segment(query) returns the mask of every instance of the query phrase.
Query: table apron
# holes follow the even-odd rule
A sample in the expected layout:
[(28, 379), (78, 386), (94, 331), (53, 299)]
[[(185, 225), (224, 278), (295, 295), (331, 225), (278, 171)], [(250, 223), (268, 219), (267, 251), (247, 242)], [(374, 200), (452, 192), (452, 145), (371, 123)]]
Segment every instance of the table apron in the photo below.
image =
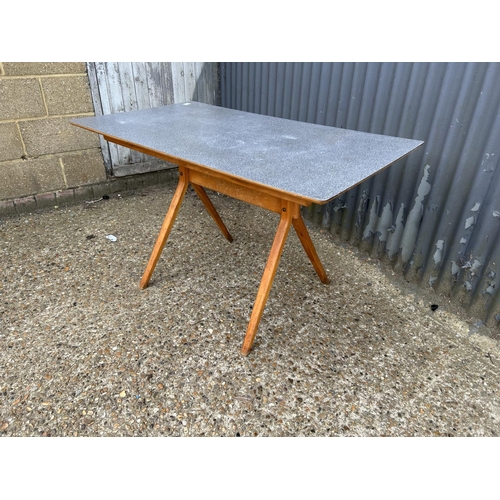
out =
[[(248, 187), (224, 178), (212, 176), (189, 168), (189, 182), (218, 192), (248, 203), (268, 210), (277, 213), (281, 213), (283, 209), (283, 198), (267, 193), (262, 192), (256, 188), (249, 186)], [(301, 200), (296, 203), (304, 205), (304, 202)]]

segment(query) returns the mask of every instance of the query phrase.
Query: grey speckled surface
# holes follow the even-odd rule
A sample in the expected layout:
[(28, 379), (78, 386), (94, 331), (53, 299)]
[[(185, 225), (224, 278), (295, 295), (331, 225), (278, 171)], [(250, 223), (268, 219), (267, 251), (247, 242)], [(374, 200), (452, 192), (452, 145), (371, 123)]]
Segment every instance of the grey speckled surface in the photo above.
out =
[(421, 145), (422, 141), (366, 133), (288, 120), (192, 102), (124, 113), (76, 119), (71, 122), (102, 134), (116, 137), (147, 148), (285, 191), (306, 197), (318, 203), (323, 203), (335, 197), (406, 155)]
[[(0, 222), (0, 437), (41, 436), (239, 436), (243, 437), (344, 436), (500, 436), (500, 343), (481, 334), (455, 314), (450, 300), (409, 284), (402, 277), (392, 276), (392, 268), (348, 247), (333, 235), (311, 226), (311, 237), (333, 284), (321, 284), (294, 230), (290, 232), (251, 354), (243, 358), (239, 353), (279, 215), (224, 196), (209, 194), (235, 240), (227, 242), (193, 190), (188, 190), (172, 232), (147, 290), (140, 290), (138, 284), (176, 186), (171, 184), (112, 195), (109, 200), (12, 218)], [(30, 450), (14, 461), (0, 440), (5, 464), (12, 464), (26, 476), (26, 464), (47, 462), (44, 447), (34, 459)], [(122, 469), (115, 469), (113, 486), (138, 482), (123, 480)], [(304, 492), (303, 498), (329, 498)], [(78, 475), (90, 462), (87, 454)], [(110, 233), (118, 237), (115, 243), (106, 238)], [(57, 454), (67, 461), (67, 452)], [(434, 312), (429, 305), (440, 304)]]

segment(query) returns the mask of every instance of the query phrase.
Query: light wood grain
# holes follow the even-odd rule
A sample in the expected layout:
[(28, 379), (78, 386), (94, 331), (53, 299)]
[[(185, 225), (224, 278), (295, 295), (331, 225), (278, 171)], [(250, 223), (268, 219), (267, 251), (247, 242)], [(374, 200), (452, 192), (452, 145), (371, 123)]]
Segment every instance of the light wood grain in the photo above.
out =
[(243, 181), (236, 182), (232, 179), (217, 177), (211, 174), (206, 174), (193, 170), (191, 173), (191, 182), (195, 183), (207, 188), (243, 201), (277, 213), (281, 213), (282, 205), (281, 198), (270, 194), (261, 192), (249, 183), (246, 186)]
[(329, 284), (330, 281), (322, 264), (317, 253), (303, 220), (300, 214), (297, 218), (293, 218), (292, 222), (301, 243), (312, 264), (320, 279), (324, 284)]
[[(203, 203), (205, 207), (216, 223), (225, 237), (229, 242), (234, 241), (228, 230), (214, 206), (204, 189), (200, 186), (191, 182), (189, 182)], [(190, 175), (192, 174), (190, 171)]]
[(148, 285), (150, 279), (162, 252), (176, 218), (187, 189), (189, 181), (189, 170), (180, 167), (179, 172), (179, 181), (168, 211), (163, 223), (146, 268), (140, 283), (140, 289), (145, 289)]
[(279, 262), (292, 222), (292, 218), (294, 210), (293, 203), (285, 202), (282, 207), (281, 218), (270, 252), (264, 271), (261, 282), (253, 308), (241, 352), (242, 356), (247, 356), (252, 348), (257, 331), (272, 285), (278, 266)]

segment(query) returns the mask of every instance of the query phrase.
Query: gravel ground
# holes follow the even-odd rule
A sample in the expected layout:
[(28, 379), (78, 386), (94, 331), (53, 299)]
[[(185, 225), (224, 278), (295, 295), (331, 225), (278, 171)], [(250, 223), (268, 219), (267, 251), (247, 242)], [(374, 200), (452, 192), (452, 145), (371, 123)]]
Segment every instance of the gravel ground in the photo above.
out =
[[(278, 222), (278, 216), (215, 193), (209, 193), (235, 240), (228, 244), (191, 189), (188, 193), (148, 289), (141, 291), (138, 285), (175, 187), (173, 183), (114, 196), (107, 200), (3, 220), (0, 225), (0, 436), (497, 436), (500, 432), (500, 349), (497, 341), (479, 333), (444, 304), (432, 312), (430, 298), (382, 269), (379, 263), (339, 243), (332, 235), (310, 227), (311, 236), (332, 283), (324, 286), (316, 276), (293, 230), (291, 230), (251, 355), (242, 358), (240, 350), (251, 309)], [(114, 234), (116, 243), (105, 238)]]

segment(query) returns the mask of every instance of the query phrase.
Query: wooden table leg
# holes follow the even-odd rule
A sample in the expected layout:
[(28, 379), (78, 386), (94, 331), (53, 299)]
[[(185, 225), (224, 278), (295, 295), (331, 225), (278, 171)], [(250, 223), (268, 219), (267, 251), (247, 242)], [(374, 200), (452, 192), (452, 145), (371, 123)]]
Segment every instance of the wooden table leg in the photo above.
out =
[(191, 182), (193, 188), (203, 203), (209, 213), (212, 217), (223, 234), (228, 241), (230, 242), (234, 241), (228, 230), (210, 199), (206, 193), (203, 187), (198, 185)]
[(145, 270), (139, 286), (141, 289), (145, 289), (148, 285), (149, 281), (159, 259), (179, 210), (189, 183), (189, 170), (179, 166), (179, 181), (168, 211), (166, 215), (156, 242)]
[(293, 219), (293, 225), (305, 251), (309, 258), (321, 281), (326, 284), (331, 283), (325, 271), (317, 253), (314, 246), (300, 213), (298, 217)]
[(294, 208), (292, 203), (284, 203), (279, 225), (273, 242), (260, 285), (254, 305), (241, 351), (242, 355), (247, 356), (251, 350), (254, 340), (271, 288), (278, 266), (279, 262), (291, 225)]

